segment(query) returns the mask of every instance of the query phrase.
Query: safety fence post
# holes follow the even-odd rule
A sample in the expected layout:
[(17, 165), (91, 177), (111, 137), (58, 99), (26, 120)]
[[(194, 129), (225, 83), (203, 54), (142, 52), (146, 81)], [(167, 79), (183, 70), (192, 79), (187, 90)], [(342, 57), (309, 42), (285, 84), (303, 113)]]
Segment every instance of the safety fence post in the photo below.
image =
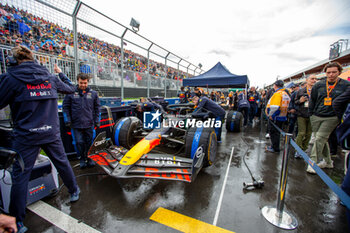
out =
[(287, 185), (288, 169), (288, 163), (289, 147), (292, 134), (287, 133), (283, 136), (285, 136), (283, 157), (282, 160), (282, 166), (278, 193), (277, 208), (270, 206), (266, 206), (261, 209), (262, 213), (266, 220), (272, 224), (280, 228), (288, 230), (295, 229), (298, 225), (296, 218), (292, 215), (283, 210), (284, 208), (285, 197)]

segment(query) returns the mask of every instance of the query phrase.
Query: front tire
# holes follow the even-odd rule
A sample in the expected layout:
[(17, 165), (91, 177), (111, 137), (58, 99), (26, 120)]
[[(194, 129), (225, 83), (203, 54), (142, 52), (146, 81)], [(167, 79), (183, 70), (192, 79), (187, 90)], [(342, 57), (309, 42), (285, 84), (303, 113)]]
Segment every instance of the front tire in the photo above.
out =
[(185, 153), (187, 157), (193, 158), (199, 146), (203, 147), (204, 154), (205, 153), (203, 161), (203, 167), (207, 167), (211, 165), (214, 161), (216, 156), (217, 148), (217, 137), (213, 128), (199, 128), (193, 127), (188, 130), (185, 141)]
[(136, 117), (124, 117), (119, 120), (115, 125), (113, 129), (113, 133), (112, 138), (114, 143), (118, 146), (122, 146), (127, 149), (131, 149), (138, 141), (139, 140), (133, 136), (135, 136), (135, 132), (138, 128), (142, 127), (142, 122)]

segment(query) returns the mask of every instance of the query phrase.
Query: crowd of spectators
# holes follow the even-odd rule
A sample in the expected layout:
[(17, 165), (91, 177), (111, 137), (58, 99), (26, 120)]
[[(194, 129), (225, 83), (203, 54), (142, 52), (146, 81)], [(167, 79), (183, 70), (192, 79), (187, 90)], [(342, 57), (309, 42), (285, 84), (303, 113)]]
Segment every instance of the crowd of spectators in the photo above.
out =
[[(73, 31), (67, 28), (62, 27), (56, 23), (50, 22), (40, 17), (35, 16), (27, 11), (4, 5), (0, 3), (0, 44), (11, 46), (23, 45), (36, 52), (45, 53), (61, 57), (66, 57), (70, 55), (67, 50), (74, 45)], [(109, 60), (117, 64), (121, 64), (121, 48), (115, 45), (98, 39), (89, 35), (78, 33), (78, 45), (79, 49), (96, 55), (101, 58)], [(147, 72), (147, 58), (129, 50), (124, 50), (124, 69), (138, 72)], [(181, 80), (189, 75), (182, 71), (171, 67), (167, 67), (163, 64), (150, 60), (150, 74), (156, 76), (165, 76), (170, 79)]]

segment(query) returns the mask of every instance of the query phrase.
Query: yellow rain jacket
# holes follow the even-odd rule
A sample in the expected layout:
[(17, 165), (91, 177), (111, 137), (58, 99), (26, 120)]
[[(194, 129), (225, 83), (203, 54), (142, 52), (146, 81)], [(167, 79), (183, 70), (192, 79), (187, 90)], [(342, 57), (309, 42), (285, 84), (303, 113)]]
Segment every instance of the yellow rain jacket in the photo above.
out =
[(285, 90), (285, 88), (282, 89), (278, 89), (273, 95), (268, 102), (266, 109), (266, 113), (270, 118), (270, 116), (274, 119), (272, 120), (282, 121), (286, 121), (287, 119), (287, 113), (289, 104), (291, 99)]

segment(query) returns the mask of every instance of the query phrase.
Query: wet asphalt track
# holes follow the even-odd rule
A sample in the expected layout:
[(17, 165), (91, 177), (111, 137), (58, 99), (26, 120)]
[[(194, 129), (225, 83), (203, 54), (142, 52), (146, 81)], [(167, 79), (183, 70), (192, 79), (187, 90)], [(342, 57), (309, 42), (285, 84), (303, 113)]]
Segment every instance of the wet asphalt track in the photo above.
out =
[[(176, 230), (149, 219), (152, 214), (161, 207), (213, 225), (232, 147), (234, 146), (234, 151), (220, 210), (217, 220), (217, 226), (227, 230), (240, 233), (261, 232), (347, 232), (347, 226), (345, 212), (345, 207), (341, 206), (336, 196), (323, 182), (318, 176), (305, 174), (306, 165), (304, 161), (291, 158), (289, 165), (289, 173), (286, 196), (285, 209), (291, 213), (297, 218), (299, 225), (296, 230), (286, 231), (275, 227), (265, 220), (261, 213), (261, 208), (267, 205), (276, 206), (282, 154), (278, 155), (264, 152), (264, 148), (267, 142), (264, 138), (265, 133), (260, 133), (259, 126), (247, 128), (243, 133), (228, 133), (223, 129), (222, 142), (219, 146), (217, 157), (214, 165), (201, 171), (193, 184), (149, 179), (120, 180), (107, 176), (85, 176), (77, 178), (81, 191), (81, 198), (77, 203), (71, 204), (65, 186), (57, 196), (46, 198), (42, 200), (49, 205), (87, 225), (101, 232), (153, 232), (180, 232)], [(65, 232), (61, 229), (28, 210), (24, 224), (29, 228), (29, 232)], [(243, 190), (242, 182), (252, 182), (249, 173), (243, 163), (242, 157), (248, 146), (241, 140), (242, 135), (250, 145), (246, 160), (256, 178), (260, 177), (265, 181), (264, 189), (247, 192)], [(334, 159), (336, 168), (325, 172), (336, 179), (341, 177), (343, 156), (339, 153), (338, 158)], [(83, 170), (74, 167), (75, 175), (87, 173), (103, 173), (102, 169), (96, 167)], [(60, 218), (53, 215), (54, 220), (59, 222)], [(72, 166), (76, 165), (78, 161), (72, 161)], [(259, 144), (259, 137), (263, 142)]]

